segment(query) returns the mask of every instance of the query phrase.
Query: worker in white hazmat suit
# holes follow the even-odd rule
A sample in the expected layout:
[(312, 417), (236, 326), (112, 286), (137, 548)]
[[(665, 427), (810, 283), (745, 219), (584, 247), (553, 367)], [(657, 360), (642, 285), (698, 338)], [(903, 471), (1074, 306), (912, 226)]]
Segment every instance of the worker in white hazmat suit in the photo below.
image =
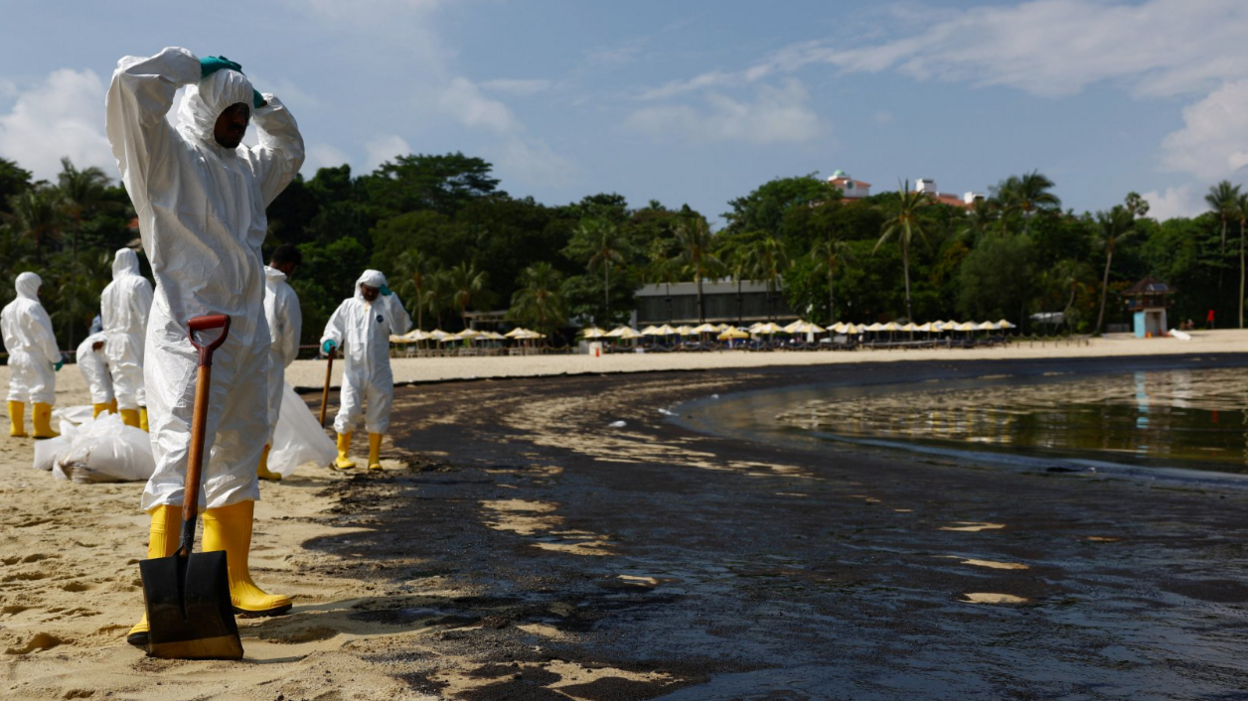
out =
[(93, 405), (93, 419), (103, 413), (112, 411), (115, 400), (109, 365), (105, 356), (106, 334), (102, 331), (89, 335), (77, 348), (75, 358), (76, 364), (87, 382)]
[[(288, 612), (291, 599), (266, 593), (253, 583), (248, 569), (254, 502), (260, 496), (256, 470), (267, 436), (267, 372), (269, 336), (263, 313), (264, 273), (260, 247), (267, 230), (266, 208), (295, 176), (304, 159), (304, 146), (295, 120), (276, 97), (256, 93), (238, 64), (221, 57), (198, 58), (185, 49), (169, 48), (152, 57), (125, 57), (118, 63), (106, 99), (106, 133), (138, 216), (142, 243), (157, 283), (144, 350), (144, 376), (156, 468), (145, 489), (141, 506), (152, 515), (148, 558), (166, 557), (177, 548), (198, 356), (187, 337), (188, 320), (207, 314), (226, 314), (232, 319), (228, 337), (215, 353), (205, 432), (203, 488), (201, 494), (204, 551), (226, 550), (231, 603), (240, 612), (267, 615)], [(185, 89), (176, 128), (165, 119), (179, 87)], [(148, 625), (145, 616), (126, 638), (136, 645), (146, 645)], [(249, 122), (257, 126), (259, 146), (241, 147)]]
[(123, 422), (128, 425), (149, 430), (143, 375), (143, 366), (146, 329), (153, 300), (152, 285), (140, 275), (138, 255), (131, 249), (123, 248), (115, 252), (113, 267), (113, 280), (101, 293), (101, 318), (107, 338), (105, 350), (113, 387)]
[(334, 423), (338, 438), (338, 457), (334, 463), (340, 470), (356, 466), (347, 455), (354, 430), (362, 415), (369, 435), (368, 468), (381, 469), (379, 457), (382, 436), (387, 432), (393, 397), (393, 380), (389, 357), (389, 335), (403, 335), (411, 328), (411, 321), (399, 298), (390, 291), (383, 274), (375, 270), (366, 270), (357, 281), (354, 296), (341, 304), (329, 319), (321, 339), (322, 348), (326, 353), (341, 347), (345, 360), (339, 410)]
[(42, 283), (40, 276), (32, 272), (23, 272), (17, 276), (15, 283), (17, 297), (0, 311), (0, 335), (9, 354), (10, 382), (7, 405), (11, 426), (10, 436), (27, 437), (24, 422), (25, 403), (32, 403), (33, 437), (37, 439), (51, 438), (60, 435), (51, 429), (51, 409), (54, 402), (55, 374), (63, 366), (63, 358), (58, 348), (50, 319), (37, 297)]
[(301, 254), (294, 245), (278, 246), (271, 257), (269, 265), (265, 267), (266, 285), (264, 309), (271, 340), (268, 371), (268, 436), (257, 472), (259, 479), (281, 480), (281, 475), (267, 469), (267, 458), (273, 442), (273, 437), (280, 415), (282, 396), (285, 384), (285, 370), (297, 357), (302, 329), (302, 316), (298, 296), (286, 280), (302, 262)]

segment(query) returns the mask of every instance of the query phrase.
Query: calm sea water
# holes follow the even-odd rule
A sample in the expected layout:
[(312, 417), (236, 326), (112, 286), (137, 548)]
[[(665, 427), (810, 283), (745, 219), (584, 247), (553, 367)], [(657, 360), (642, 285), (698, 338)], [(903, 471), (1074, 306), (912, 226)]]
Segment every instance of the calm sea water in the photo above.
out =
[(1058, 371), (951, 379), (918, 379), (905, 383), (871, 384), (869, 370), (860, 380), (756, 392), (696, 403), (681, 420), (695, 429), (770, 441), (822, 445), (829, 441), (935, 452), (953, 452), (1036, 464), (1036, 460), (1088, 465), (1097, 463), (1248, 474), (1248, 367), (1190, 367), (1097, 374)]

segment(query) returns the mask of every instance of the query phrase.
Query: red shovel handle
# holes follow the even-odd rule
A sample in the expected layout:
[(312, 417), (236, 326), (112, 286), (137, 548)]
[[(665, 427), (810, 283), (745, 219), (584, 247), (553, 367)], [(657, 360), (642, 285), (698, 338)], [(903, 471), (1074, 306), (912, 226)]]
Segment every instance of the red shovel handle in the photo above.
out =
[[(223, 314), (216, 314), (192, 318), (188, 323), (188, 335), (192, 344), (199, 351), (199, 365), (204, 366), (211, 366), (212, 353), (223, 344), (228, 336), (230, 325), (230, 317)], [(213, 341), (206, 345), (197, 342), (194, 333), (218, 328), (222, 329), (221, 334)]]

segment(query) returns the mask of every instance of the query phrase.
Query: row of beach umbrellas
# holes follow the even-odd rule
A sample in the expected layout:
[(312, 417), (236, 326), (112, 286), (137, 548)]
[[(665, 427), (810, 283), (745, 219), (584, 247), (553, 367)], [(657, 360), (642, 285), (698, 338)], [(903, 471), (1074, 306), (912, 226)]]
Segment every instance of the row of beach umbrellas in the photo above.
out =
[(1015, 328), (1014, 324), (1006, 320), (978, 322), (937, 321), (920, 324), (909, 323), (899, 324), (895, 322), (864, 324), (838, 322), (826, 328), (800, 319), (783, 327), (773, 322), (759, 322), (743, 329), (724, 324), (717, 325), (706, 323), (696, 326), (685, 325), (674, 327), (667, 324), (660, 326), (650, 325), (639, 331), (627, 326), (621, 326), (609, 331), (594, 327), (588, 327), (582, 331), (581, 337), (590, 340), (606, 338), (630, 339), (659, 336), (697, 336), (703, 334), (717, 334), (719, 340), (744, 339), (751, 335), (798, 334), (818, 334), (830, 331), (839, 334), (858, 334), (866, 332), (904, 332), (937, 333), (956, 331), (968, 332), (1005, 330)]
[(473, 329), (468, 329), (455, 333), (450, 333), (437, 329), (430, 331), (416, 329), (402, 336), (390, 335), (390, 343), (408, 343), (428, 341), (432, 341), (440, 343), (466, 341), (499, 341), (507, 339), (516, 340), (532, 340), (546, 338), (545, 334), (520, 327), (518, 327), (503, 335), (493, 331), (481, 331)]

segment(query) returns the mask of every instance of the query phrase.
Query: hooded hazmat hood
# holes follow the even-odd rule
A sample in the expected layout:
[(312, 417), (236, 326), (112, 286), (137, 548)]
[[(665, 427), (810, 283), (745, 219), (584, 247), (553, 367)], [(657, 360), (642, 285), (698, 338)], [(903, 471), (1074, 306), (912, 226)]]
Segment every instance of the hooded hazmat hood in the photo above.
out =
[(178, 112), (179, 122), (178, 128), (186, 136), (216, 146), (214, 130), (217, 119), (227, 108), (236, 103), (244, 103), (251, 109), (254, 93), (252, 85), (242, 73), (228, 69), (220, 69), (195, 84), (186, 86), (184, 97)]

